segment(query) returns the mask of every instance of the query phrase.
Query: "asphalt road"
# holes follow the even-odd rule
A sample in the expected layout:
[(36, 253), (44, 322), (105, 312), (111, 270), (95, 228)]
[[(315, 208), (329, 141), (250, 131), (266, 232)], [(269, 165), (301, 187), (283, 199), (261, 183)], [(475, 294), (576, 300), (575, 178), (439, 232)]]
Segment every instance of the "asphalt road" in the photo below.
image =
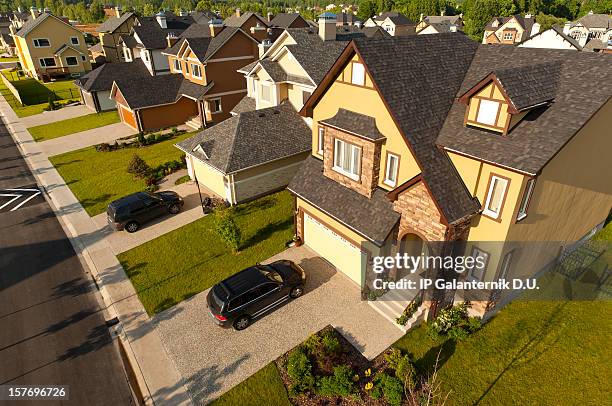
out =
[[(0, 385), (69, 385), (69, 401), (60, 402), (40, 401), (36, 402), (24, 401), (15, 404), (109, 405), (118, 406), (134, 404), (119, 353), (111, 338), (94, 292), (95, 287), (84, 270), (63, 230), (43, 196), (34, 191), (9, 189), (36, 189), (35, 180), (4, 125), (0, 121)], [(0, 400), (0, 405), (8, 403)]]

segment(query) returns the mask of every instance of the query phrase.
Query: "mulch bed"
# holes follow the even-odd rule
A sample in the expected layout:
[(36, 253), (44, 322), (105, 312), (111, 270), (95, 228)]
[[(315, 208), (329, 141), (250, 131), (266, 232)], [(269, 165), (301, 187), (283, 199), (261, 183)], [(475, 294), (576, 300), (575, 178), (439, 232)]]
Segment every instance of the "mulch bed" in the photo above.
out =
[[(379, 372), (387, 369), (387, 363), (384, 356), (387, 352), (381, 354), (370, 362), (341, 334), (329, 325), (316, 333), (320, 335), (327, 331), (332, 331), (338, 339), (342, 350), (336, 355), (324, 359), (309, 357), (313, 366), (312, 370), (313, 376), (326, 376), (333, 375), (333, 367), (340, 365), (349, 365), (355, 374), (359, 374), (359, 380), (354, 383), (358, 390), (357, 395), (346, 397), (337, 396), (333, 397), (310, 393), (297, 396), (289, 396), (292, 404), (300, 406), (329, 405), (340, 405), (344, 406), (365, 405), (380, 406), (388, 404), (383, 400), (372, 399), (364, 388), (365, 384), (370, 381)], [(287, 373), (285, 366), (289, 355), (296, 347), (277, 359), (275, 362), (281, 378), (288, 392), (293, 382)], [(368, 368), (372, 370), (370, 377), (365, 377), (365, 372)]]

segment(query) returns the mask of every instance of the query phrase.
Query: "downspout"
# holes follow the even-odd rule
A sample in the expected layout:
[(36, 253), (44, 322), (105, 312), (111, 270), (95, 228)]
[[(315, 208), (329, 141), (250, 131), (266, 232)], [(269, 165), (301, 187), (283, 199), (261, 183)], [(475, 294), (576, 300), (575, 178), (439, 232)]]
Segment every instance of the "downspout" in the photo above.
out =
[(235, 187), (234, 178), (234, 174), (231, 174), (230, 177), (231, 181), (230, 181), (232, 205), (237, 204), (236, 200)]
[(137, 130), (144, 133), (144, 128), (141, 117), (140, 110), (140, 109), (138, 110), (134, 110), (134, 112), (136, 117), (136, 121), (138, 129)]

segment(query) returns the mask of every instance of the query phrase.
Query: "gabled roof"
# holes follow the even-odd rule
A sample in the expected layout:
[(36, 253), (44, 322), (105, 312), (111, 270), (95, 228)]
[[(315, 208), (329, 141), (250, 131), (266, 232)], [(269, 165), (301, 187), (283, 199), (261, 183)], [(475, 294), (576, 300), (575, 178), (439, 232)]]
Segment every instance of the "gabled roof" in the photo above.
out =
[(252, 12), (248, 12), (243, 14), (239, 17), (235, 15), (230, 16), (224, 20), (224, 24), (229, 27), (240, 27), (252, 16), (256, 16), (259, 21), (267, 28), (270, 24), (260, 15), (256, 13)]
[(441, 24), (439, 23), (447, 24), (445, 23), (452, 24), (456, 24), (461, 23), (462, 19), (462, 15), (446, 15), (442, 16), (425, 16), (423, 20), (430, 24)]
[(321, 120), (320, 123), (363, 137), (376, 141), (382, 140), (386, 138), (377, 128), (374, 117), (368, 116), (341, 108), (339, 108), (335, 116), (325, 120)]
[(183, 40), (187, 38), (201, 38), (210, 37), (210, 27), (206, 24), (192, 24), (178, 36), (179, 40), (171, 47), (164, 50), (163, 53), (167, 55), (177, 55), (184, 41)]
[(54, 55), (59, 55), (64, 52), (70, 49), (82, 55), (83, 53), (78, 49), (68, 44), (62, 44), (54, 53)]
[(551, 31), (560, 37), (566, 42), (576, 49), (580, 51), (584, 48), (575, 40), (575, 39), (569, 36), (564, 33), (562, 28), (554, 24), (550, 29), (539, 32), (521, 42), (518, 46), (525, 46), (523, 45), (543, 34)]
[(517, 69), (521, 71), (533, 65), (554, 64), (558, 65), (558, 83), (554, 102), (531, 111), (505, 136), (495, 135), (475, 128), (463, 126), (465, 107), (457, 101), (452, 106), (438, 137), (438, 143), (448, 149), (476, 157), (482, 160), (530, 174), (537, 174), (552, 158), (590, 119), (612, 96), (612, 55), (584, 53), (565, 50), (560, 50), (514, 47), (493, 47), (482, 45), (478, 49), (457, 95), (462, 95), (476, 83), (492, 71)]
[(245, 95), (232, 110), (231, 113), (235, 115), (246, 112), (256, 110), (256, 103), (255, 99), (246, 95)]
[(110, 17), (96, 29), (97, 32), (108, 33), (112, 33), (132, 17), (135, 15), (131, 12), (127, 12), (119, 17)]
[(87, 92), (96, 91), (107, 91), (111, 89), (114, 81), (118, 78), (129, 81), (137, 81), (142, 78), (148, 78), (151, 76), (143, 61), (139, 58), (131, 62), (126, 62), (108, 63), (104, 64), (75, 80), (75, 84)]
[(231, 38), (238, 33), (241, 33), (246, 36), (254, 42), (257, 41), (243, 31), (243, 30), (238, 27), (226, 27), (214, 37), (199, 37), (185, 38), (182, 42), (181, 49), (186, 46), (189, 46), (200, 62), (204, 63), (209, 59)]
[(79, 30), (73, 27), (67, 23), (63, 20), (51, 14), (45, 12), (41, 14), (36, 18), (32, 18), (28, 19), (20, 29), (15, 34), (20, 37), (24, 37), (30, 33), (34, 29), (49, 18), (52, 18), (57, 20), (74, 30), (80, 32)]
[(138, 24), (133, 27), (133, 32), (135, 32), (146, 49), (165, 49), (167, 46), (167, 36), (171, 33), (177, 36), (187, 29), (191, 25), (195, 23), (191, 16), (177, 16), (170, 13), (165, 13), (167, 28), (164, 29), (160, 26), (155, 17), (138, 17)]
[(410, 25), (415, 23), (409, 19), (409, 18), (402, 14), (397, 12), (384, 12), (376, 16), (372, 17), (372, 20), (382, 22), (388, 18), (396, 25)]
[(590, 29), (599, 28), (604, 29), (608, 29), (612, 28), (612, 17), (605, 14), (593, 14), (592, 12), (580, 18), (577, 21), (585, 27)]
[(200, 11), (193, 11), (188, 14), (194, 19), (194, 21), (198, 24), (200, 24), (207, 25), (210, 20), (213, 19), (220, 18), (217, 14), (210, 10), (202, 10)]
[(298, 18), (302, 18), (299, 13), (279, 13), (272, 19), (269, 25), (273, 27), (289, 28), (292, 23)]
[(290, 103), (285, 102), (280, 106), (246, 112), (233, 116), (210, 128), (202, 131), (193, 137), (178, 143), (177, 147), (185, 152), (193, 155), (226, 174), (233, 173), (248, 168), (309, 151), (311, 147), (311, 130), (305, 122), (293, 108)]
[[(521, 14), (517, 14), (509, 17), (495, 17), (486, 25), (485, 30), (490, 31), (496, 31), (502, 26), (513, 18), (517, 21), (518, 24), (524, 29), (523, 36), (520, 40), (526, 40), (530, 36), (533, 25), (535, 22), (535, 18), (526, 18), (520, 15)], [(496, 21), (500, 24), (496, 27), (493, 27), (492, 23)]]

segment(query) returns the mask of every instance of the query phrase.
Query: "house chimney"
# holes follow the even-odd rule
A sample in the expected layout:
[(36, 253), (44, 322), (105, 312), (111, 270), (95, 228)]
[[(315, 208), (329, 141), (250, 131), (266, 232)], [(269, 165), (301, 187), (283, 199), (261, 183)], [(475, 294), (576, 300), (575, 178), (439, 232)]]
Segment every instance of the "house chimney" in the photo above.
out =
[(539, 33), (540, 31), (541, 26), (539, 23), (535, 22), (534, 23), (531, 30), (530, 37), (535, 35)]
[(178, 38), (174, 32), (169, 32), (166, 38), (167, 40), (167, 47), (169, 48), (176, 44), (176, 43), (178, 40)]
[(211, 37), (215, 37), (224, 27), (223, 20), (219, 19), (212, 19), (209, 21), (210, 35)]
[(272, 44), (272, 43), (269, 39), (265, 39), (259, 44), (258, 45), (258, 53), (260, 59), (270, 47)]
[(420, 13), (420, 16), (419, 21), (423, 21), (424, 18), (424, 14), (422, 13)]
[(237, 17), (241, 17), (242, 13), (241, 9), (240, 8), (236, 8), (235, 12), (235, 16)]
[(121, 5), (117, 5), (116, 7), (115, 5), (115, 16), (118, 18), (120, 18), (122, 13), (122, 9)]
[(35, 19), (39, 16), (39, 12), (37, 8), (33, 6), (30, 9), (30, 13), (33, 19)]
[(256, 39), (259, 42), (261, 42), (268, 37), (267, 27), (263, 26), (258, 22), (255, 26), (250, 28), (250, 32), (252, 37)]
[(326, 12), (318, 16), (318, 33), (320, 38), (324, 41), (336, 41), (336, 15), (330, 12)]
[(445, 11), (446, 11), (444, 7), (441, 11), (440, 16), (445, 16)]
[(568, 22), (565, 23), (563, 28), (563, 32), (565, 35), (569, 35), (570, 30), (571, 26), (572, 23), (568, 21)]
[(162, 29), (167, 29), (167, 23), (165, 14), (162, 10), (155, 15), (155, 17), (159, 25)]
[(273, 13), (269, 12), (267, 14), (267, 21), (270, 22), (272, 21), (273, 17)]

